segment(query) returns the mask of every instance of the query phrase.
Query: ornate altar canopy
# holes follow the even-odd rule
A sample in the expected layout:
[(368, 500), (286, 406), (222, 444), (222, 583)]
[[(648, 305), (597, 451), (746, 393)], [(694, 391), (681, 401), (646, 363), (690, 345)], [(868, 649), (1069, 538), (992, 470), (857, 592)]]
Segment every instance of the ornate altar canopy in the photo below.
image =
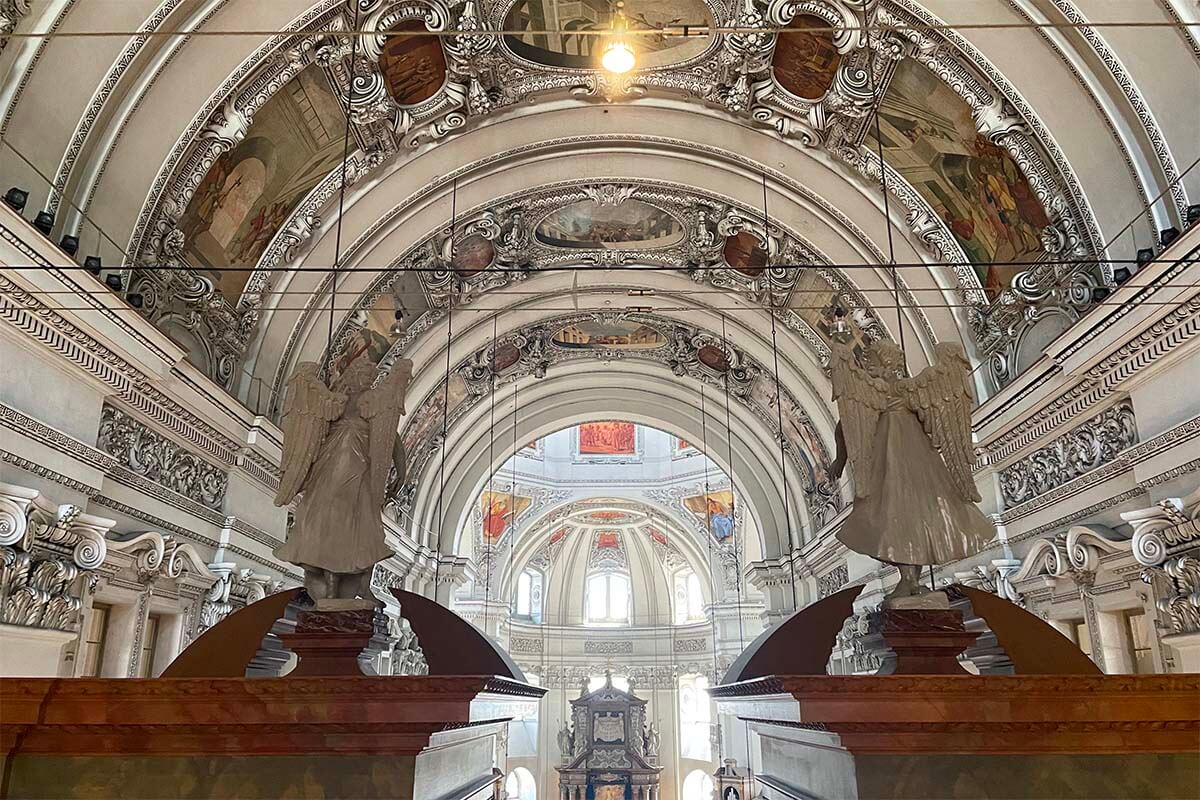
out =
[(659, 800), (658, 733), (646, 723), (645, 701), (612, 685), (611, 675), (606, 675), (606, 684), (589, 693), (585, 686), (580, 698), (572, 700), (571, 727), (560, 732), (560, 748), (562, 752), (562, 765), (558, 767), (560, 796), (564, 800)]

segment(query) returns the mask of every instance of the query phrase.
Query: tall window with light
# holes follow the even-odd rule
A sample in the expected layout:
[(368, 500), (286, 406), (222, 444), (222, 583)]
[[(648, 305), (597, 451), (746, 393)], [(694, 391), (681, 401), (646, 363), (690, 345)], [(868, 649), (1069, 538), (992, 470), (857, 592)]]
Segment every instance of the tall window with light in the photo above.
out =
[(703, 599), (699, 579), (695, 573), (689, 570), (679, 570), (674, 575), (674, 624), (682, 624), (703, 620)]
[(543, 577), (541, 572), (531, 569), (526, 569), (518, 576), (516, 598), (516, 617), (540, 624), (542, 617)]
[(604, 571), (591, 574), (587, 580), (585, 602), (587, 624), (606, 625), (628, 624), (630, 620), (630, 580), (627, 574), (615, 571)]
[(711, 735), (712, 723), (711, 704), (707, 691), (709, 684), (708, 678), (702, 675), (692, 674), (679, 677), (680, 749), (680, 757), (692, 759), (710, 760), (712, 752)]

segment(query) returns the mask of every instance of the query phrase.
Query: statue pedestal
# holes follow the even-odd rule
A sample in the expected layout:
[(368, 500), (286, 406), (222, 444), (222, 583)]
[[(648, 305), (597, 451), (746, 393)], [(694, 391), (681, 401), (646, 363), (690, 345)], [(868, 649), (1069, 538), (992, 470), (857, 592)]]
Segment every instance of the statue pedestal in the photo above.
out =
[(941, 675), (962, 674), (966, 672), (957, 659), (960, 654), (976, 640), (978, 633), (966, 631), (961, 611), (954, 609), (915, 608), (891, 608), (873, 612), (867, 616), (868, 630), (862, 641), (864, 646), (881, 657), (882, 663), (876, 675)]
[(288, 675), (298, 677), (335, 676), (356, 676), (370, 673), (363, 669), (363, 660), (359, 657), (372, 643), (373, 638), (378, 634), (386, 635), (386, 618), (377, 607), (340, 610), (306, 610), (299, 615), (294, 633), (279, 635), (286, 647), (299, 657), (297, 667)]

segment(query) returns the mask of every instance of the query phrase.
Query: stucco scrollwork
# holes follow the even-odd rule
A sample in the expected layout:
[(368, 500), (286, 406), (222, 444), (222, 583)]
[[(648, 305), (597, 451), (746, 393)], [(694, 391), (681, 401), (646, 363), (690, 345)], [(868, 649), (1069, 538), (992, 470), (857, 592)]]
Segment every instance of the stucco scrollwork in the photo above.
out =
[(221, 509), (228, 482), (228, 475), (169, 439), (147, 427), (133, 416), (110, 405), (102, 407), (97, 448), (119, 459), (123, 465), (152, 481), (210, 508)]
[(1132, 404), (1127, 400), (1121, 401), (1054, 440), (1051, 444), (1038, 450), (1001, 470), (999, 476), (1004, 501), (1010, 507), (1033, 499), (1115, 459), (1120, 452), (1137, 443), (1137, 428)]
[(834, 593), (843, 587), (848, 583), (848, 568), (846, 564), (838, 564), (834, 569), (818, 578), (818, 592), (819, 598), (824, 598)]
[(13, 33), (20, 20), (31, 12), (31, 0), (0, 0), (0, 53), (2, 53), (9, 41), (9, 35)]
[(104, 562), (107, 551), (105, 535), (115, 521), (84, 514), (76, 505), (52, 505), (38, 491), (0, 483), (0, 621), (9, 624), (60, 630), (76, 630), (82, 605), (80, 597), (83, 587), (79, 577), (95, 571)]
[(1176, 633), (1200, 632), (1200, 488), (1185, 497), (1167, 498), (1148, 508), (1122, 513), (1122, 518), (1133, 527), (1132, 552), (1137, 561), (1146, 566), (1141, 579), (1154, 586), (1156, 578), (1165, 579), (1170, 592), (1157, 600), (1158, 609), (1165, 614)]
[(208, 569), (216, 576), (216, 580), (208, 590), (199, 608), (195, 635), (202, 633), (225, 618), (229, 613), (280, 591), (284, 588), (283, 582), (249, 568), (238, 569), (237, 564), (232, 562), (217, 562), (208, 565)]

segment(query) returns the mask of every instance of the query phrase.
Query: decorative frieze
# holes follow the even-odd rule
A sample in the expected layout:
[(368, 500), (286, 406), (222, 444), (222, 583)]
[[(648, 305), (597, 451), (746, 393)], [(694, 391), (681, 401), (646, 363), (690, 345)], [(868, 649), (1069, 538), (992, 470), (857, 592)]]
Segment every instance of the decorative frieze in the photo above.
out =
[(673, 653), (701, 653), (707, 651), (707, 639), (701, 638), (687, 638), (685, 639), (675, 639), (673, 646)]
[(584, 653), (591, 655), (631, 655), (634, 649), (632, 640), (614, 640), (592, 639), (584, 640)]
[(152, 430), (131, 415), (107, 404), (102, 407), (97, 446), (136, 473), (209, 508), (221, 509), (228, 483), (228, 475), (174, 442)]
[(509, 642), (509, 652), (516, 654), (521, 654), (540, 655), (543, 651), (543, 639), (536, 637), (527, 637), (511, 636)]
[(1010, 507), (1029, 501), (1114, 460), (1121, 452), (1137, 443), (1138, 437), (1133, 407), (1130, 401), (1124, 399), (1057, 438), (1053, 442), (1000, 471), (999, 480), (1005, 504)]
[(823, 575), (818, 578), (818, 590), (819, 598), (824, 598), (834, 593), (843, 587), (848, 583), (848, 566), (844, 563), (837, 566), (827, 574)]

